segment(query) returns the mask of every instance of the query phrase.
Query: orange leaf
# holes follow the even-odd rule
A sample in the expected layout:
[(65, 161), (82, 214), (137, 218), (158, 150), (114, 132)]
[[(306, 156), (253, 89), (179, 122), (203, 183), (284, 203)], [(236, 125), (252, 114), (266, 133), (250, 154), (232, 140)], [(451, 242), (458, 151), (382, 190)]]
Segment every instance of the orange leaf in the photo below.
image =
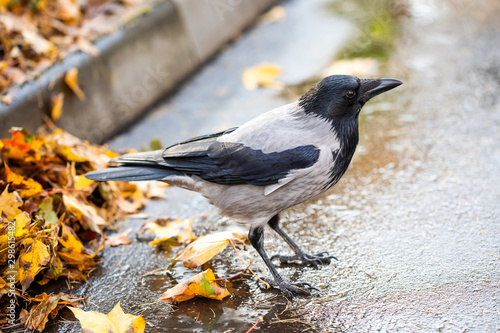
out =
[(62, 223), (61, 236), (58, 240), (62, 247), (61, 249), (57, 251), (58, 255), (66, 262), (71, 265), (77, 266), (79, 270), (85, 270), (90, 268), (94, 266), (94, 262), (92, 256), (88, 255), (85, 248), (78, 238), (73, 230), (69, 227)]
[(210, 260), (226, 248), (230, 239), (234, 243), (243, 245), (248, 235), (230, 231), (223, 231), (203, 236), (199, 238), (190, 244), (180, 252), (176, 256), (173, 260), (171, 267), (179, 261), (183, 261), (184, 266), (193, 269), (205, 263)]
[(60, 117), (62, 114), (62, 110), (64, 98), (64, 94), (62, 92), (53, 97), (52, 95), (52, 101), (51, 118), (53, 121), (57, 121)]
[(11, 170), (6, 163), (5, 166), (6, 182), (11, 183), (12, 187), (16, 189), (19, 194), (21, 198), (27, 198), (35, 196), (41, 193), (43, 189), (42, 185), (36, 181), (30, 178), (25, 180), (23, 176), (15, 173), (11, 171)]
[(160, 297), (159, 301), (172, 302), (174, 301), (179, 302), (185, 301), (193, 298), (196, 296), (200, 296), (217, 300), (221, 300), (230, 294), (227, 289), (224, 288), (217, 285), (213, 271), (209, 269), (200, 273), (195, 276), (181, 282), (174, 287), (168, 290)]
[(75, 94), (80, 100), (81, 101), (85, 101), (86, 98), (85, 95), (81, 89), (78, 84), (78, 69), (76, 68), (72, 68), (66, 73), (65, 78), (65, 82), (68, 86)]

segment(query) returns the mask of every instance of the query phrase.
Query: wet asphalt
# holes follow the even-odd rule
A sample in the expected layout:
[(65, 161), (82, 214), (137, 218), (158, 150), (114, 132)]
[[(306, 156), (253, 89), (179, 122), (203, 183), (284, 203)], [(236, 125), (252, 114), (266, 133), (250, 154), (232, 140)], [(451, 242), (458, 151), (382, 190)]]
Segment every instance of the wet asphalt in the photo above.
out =
[[(401, 79), (404, 85), (371, 102), (363, 109), (360, 129), (361, 141), (350, 168), (338, 185), (315, 200), (291, 209), (283, 214), (283, 226), (307, 252), (327, 251), (339, 260), (320, 269), (289, 267), (278, 268), (284, 277), (292, 281), (308, 282), (319, 289), (313, 297), (288, 301), (272, 291), (263, 290), (252, 276), (227, 284), (233, 295), (222, 301), (196, 299), (172, 306), (155, 302), (162, 293), (177, 282), (197, 273), (177, 265), (171, 273), (147, 274), (168, 267), (171, 257), (180, 249), (158, 250), (135, 238), (132, 245), (104, 250), (102, 265), (91, 274), (87, 284), (75, 285), (71, 293), (88, 297), (88, 309), (108, 313), (119, 300), (125, 312), (143, 315), (147, 322), (146, 332), (246, 332), (261, 316), (264, 320), (254, 332), (379, 332), (495, 332), (500, 330), (500, 118), (500, 42), (499, 5), (494, 1), (482, 1), (473, 5), (461, 0), (436, 1), (410, 1), (410, 16), (403, 19), (397, 46), (388, 62), (383, 65), (379, 75)], [(116, 150), (147, 147), (152, 139), (159, 139), (165, 146), (190, 137), (237, 126), (263, 112), (288, 102), (278, 91), (271, 89), (248, 91), (242, 85), (240, 75), (244, 68), (262, 62), (273, 62), (283, 67), (285, 73), (279, 78), (289, 86), (320, 76), (343, 45), (359, 32), (353, 23), (327, 10), (331, 0), (306, 1), (292, 0), (284, 3), (287, 13), (285, 21), (268, 24), (257, 23), (182, 85), (174, 95), (160, 102), (149, 114), (109, 143)], [(168, 216), (182, 218), (209, 213), (208, 217), (196, 218), (193, 227), (197, 235), (234, 227), (230, 221), (221, 217), (199, 194), (168, 187), (166, 200), (149, 202), (145, 209), (151, 219)], [(229, 248), (208, 265), (220, 276), (229, 276), (245, 267)], [(265, 243), (270, 254), (288, 252), (286, 245), (268, 230)], [(251, 248), (240, 253), (246, 261), (254, 259), (252, 267), (260, 275), (267, 276), (268, 272), (255, 251)], [(48, 325), (48, 332), (80, 332), (80, 326), (74, 321)], [(133, 236), (147, 220), (131, 219), (117, 223), (119, 231), (133, 226)]]

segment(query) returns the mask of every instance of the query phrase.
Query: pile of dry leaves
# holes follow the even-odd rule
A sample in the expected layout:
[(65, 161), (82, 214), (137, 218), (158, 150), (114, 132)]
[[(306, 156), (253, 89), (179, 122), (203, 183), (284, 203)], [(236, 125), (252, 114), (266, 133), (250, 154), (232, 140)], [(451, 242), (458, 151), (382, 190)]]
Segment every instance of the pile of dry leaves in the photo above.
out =
[(95, 39), (111, 32), (141, 14), (149, 10), (152, 0), (29, 0), (0, 0), (0, 98), (2, 102), (9, 103), (11, 99), (11, 94), (7, 94), (7, 89), (15, 84), (17, 86), (38, 76), (51, 65), (65, 57), (69, 52), (80, 51), (95, 55), (99, 53), (92, 43)]
[[(42, 331), (50, 318), (54, 318), (60, 309), (67, 306), (72, 310), (85, 329), (97, 331), (121, 323), (124, 327), (116, 332), (125, 332), (131, 326), (134, 332), (144, 332), (144, 322), (142, 318), (123, 313), (119, 305), (108, 315), (80, 310), (74, 307), (85, 303), (85, 299), (62, 293), (50, 294), (35, 292), (33, 286), (44, 285), (52, 280), (63, 278), (69, 282), (84, 281), (98, 262), (97, 256), (106, 246), (118, 246), (133, 242), (126, 236), (131, 230), (105, 238), (102, 231), (112, 221), (139, 211), (148, 199), (160, 196), (166, 186), (158, 182), (105, 182), (99, 183), (84, 178), (86, 172), (105, 167), (110, 159), (118, 155), (104, 146), (92, 145), (72, 136), (60, 129), (43, 130), (37, 135), (32, 135), (21, 128), (13, 128), (11, 132), (11, 138), (0, 140), (0, 307), (2, 311), (0, 322), (4, 327), (12, 326), (9, 315), (11, 308), (18, 323), (28, 329)], [(247, 240), (246, 234), (229, 231), (224, 231), (196, 238), (191, 228), (192, 219), (181, 220), (166, 218), (145, 223), (139, 234), (153, 233), (156, 237), (149, 243), (153, 246), (186, 246), (172, 261), (171, 267), (181, 260), (187, 268), (195, 269), (207, 262), (231, 244), (236, 251), (236, 246), (244, 246)], [(221, 300), (230, 293), (218, 284), (213, 272), (209, 269), (177, 284), (158, 299), (165, 302), (182, 301), (198, 296)], [(22, 305), (21, 314), (17, 315), (18, 305)]]
[(104, 146), (93, 145), (82, 141), (59, 129), (39, 135), (31, 135), (21, 128), (13, 129), (11, 138), (0, 140), (0, 306), (2, 315), (0, 322), (8, 321), (5, 315), (12, 299), (21, 298), (30, 306), (21, 313), (21, 320), (27, 328), (43, 330), (50, 314), (53, 318), (61, 307), (68, 305), (76, 306), (81, 300), (63, 294), (51, 295), (34, 295), (29, 287), (34, 284), (43, 285), (54, 279), (65, 278), (69, 281), (83, 281), (96, 264), (96, 255), (103, 249), (104, 243), (102, 228), (109, 222), (141, 209), (148, 199), (148, 191), (135, 184), (124, 182), (97, 183), (86, 179), (83, 175), (89, 171), (105, 167), (108, 160), (117, 155)]

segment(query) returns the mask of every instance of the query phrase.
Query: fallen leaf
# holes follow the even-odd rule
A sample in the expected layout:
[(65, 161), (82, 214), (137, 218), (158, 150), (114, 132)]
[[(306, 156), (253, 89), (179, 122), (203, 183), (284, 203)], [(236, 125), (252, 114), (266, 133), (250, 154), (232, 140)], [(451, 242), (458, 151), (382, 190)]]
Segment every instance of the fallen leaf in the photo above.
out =
[(250, 90), (254, 90), (261, 86), (262, 87), (271, 87), (280, 89), (284, 86), (282, 82), (276, 81), (277, 76), (282, 73), (282, 69), (278, 66), (274, 64), (267, 63), (263, 63), (246, 69), (243, 71), (242, 78), (243, 83), (246, 89)]
[(200, 273), (195, 276), (181, 282), (174, 287), (166, 291), (159, 299), (159, 301), (170, 302), (180, 302), (188, 300), (198, 296), (219, 300), (221, 300), (230, 294), (227, 289), (219, 286), (215, 281), (215, 277), (213, 271), (208, 269)]
[(185, 244), (189, 242), (195, 238), (193, 233), (191, 227), (192, 220), (188, 219), (184, 220), (167, 218), (167, 219), (158, 218), (159, 219), (145, 223), (141, 229), (140, 233), (154, 232), (156, 238), (150, 242), (150, 245), (159, 245), (164, 242), (167, 242), (174, 239), (181, 244)]
[(72, 68), (66, 73), (65, 78), (65, 82), (68, 86), (75, 94), (79, 99), (81, 101), (85, 101), (86, 98), (85, 95), (79, 86), (78, 81), (78, 69), (76, 68)]
[(183, 261), (184, 266), (193, 269), (209, 261), (227, 247), (231, 239), (234, 244), (244, 245), (248, 235), (230, 231), (223, 231), (221, 232), (213, 233), (199, 238), (190, 244), (176, 255), (176, 256), (172, 261), (171, 268), (179, 261)]
[(279, 5), (272, 8), (267, 12), (261, 15), (259, 19), (261, 22), (267, 24), (275, 22), (283, 21), (286, 17), (286, 10), (283, 6)]
[(157, 199), (162, 199), (166, 198), (166, 196), (165, 189), (170, 186), (168, 184), (157, 181), (144, 181), (140, 182), (129, 182), (137, 186), (137, 188), (144, 192), (147, 198), (152, 199), (159, 198)]
[(26, 142), (24, 136), (21, 132), (11, 128), (11, 139), (2, 139), (4, 147), (3, 152), (4, 156), (15, 159), (24, 159), (27, 152), (31, 150), (30, 144)]
[(93, 181), (86, 178), (85, 179), (85, 175), (78, 175), (80, 176), (75, 176), (74, 188), (78, 190), (90, 191), (91, 192), (97, 187), (97, 183)]
[(58, 240), (62, 247), (57, 252), (60, 257), (69, 264), (76, 266), (79, 270), (83, 271), (90, 268), (94, 266), (95, 264), (91, 256), (87, 252), (87, 251), (81, 242), (75, 234), (74, 230), (62, 223), (61, 230), (61, 235)]
[(362, 77), (372, 77), (377, 75), (379, 68), (379, 63), (376, 59), (368, 58), (356, 58), (350, 59), (338, 60), (334, 62), (328, 67), (323, 71), (322, 75), (327, 76), (339, 74), (345, 74), (357, 76)]
[(56, 2), (57, 10), (57, 14), (56, 12), (57, 17), (66, 23), (72, 25), (76, 24), (81, 18), (81, 13), (80, 6), (78, 1), (66, 0), (59, 0)]
[(35, 276), (42, 270), (49, 261), (50, 257), (47, 247), (44, 243), (36, 239), (27, 238), (22, 242), (23, 248), (19, 255), (19, 279), (24, 293), (25, 291), (34, 280)]
[(15, 192), (8, 193), (8, 185), (0, 196), (0, 216), (4, 215), (9, 222), (14, 218), (21, 213), (20, 207), (22, 206), (23, 202), (19, 195)]
[(52, 121), (57, 121), (60, 117), (62, 114), (62, 110), (64, 98), (64, 94), (62, 92), (54, 96), (52, 96), (52, 102), (51, 117)]
[(144, 192), (139, 189), (135, 184), (124, 182), (119, 182), (119, 188), (122, 194), (122, 196), (116, 201), (117, 205), (123, 212), (128, 213), (135, 213), (139, 211), (143, 207), (147, 201), (147, 199)]
[[(0, 253), (6, 254), (8, 245), (8, 240), (12, 235), (18, 240), (22, 239), (25, 236), (29, 234), (29, 227), (31, 223), (31, 220), (29, 216), (26, 212), (22, 212), (16, 216), (7, 226), (7, 224), (0, 226), (0, 231), (2, 231), (2, 234), (0, 234)], [(12, 234), (10, 229), (8, 231), (8, 226), (15, 226)]]
[(51, 197), (46, 197), (40, 204), (37, 213), (37, 215), (45, 221), (45, 226), (47, 227), (51, 225), (55, 225), (58, 221), (59, 219), (56, 212), (54, 211), (53, 204), (53, 198)]
[(142, 316), (134, 316), (130, 314), (125, 314), (121, 308), (119, 301), (112, 311), (107, 315), (92, 311), (87, 312), (77, 308), (72, 307), (68, 307), (74, 314), (76, 318), (80, 321), (82, 328), (82, 332), (89, 333), (143, 333), (145, 329), (145, 322)]
[(127, 236), (132, 230), (132, 228), (128, 228), (128, 229), (121, 233), (117, 233), (108, 237), (107, 238), (105, 242), (105, 246), (117, 246), (124, 245), (132, 243), (132, 239), (128, 238)]
[(63, 201), (67, 211), (68, 212), (75, 216), (76, 220), (80, 220), (89, 228), (87, 229), (100, 233), (98, 226), (102, 226), (106, 225), (106, 221), (102, 217), (98, 215), (96, 209), (91, 205), (86, 203), (82, 200), (79, 200), (75, 197), (66, 193), (63, 197)]
[(61, 293), (56, 295), (49, 295), (46, 299), (42, 300), (39, 304), (32, 307), (29, 313), (25, 319), (25, 324), (24, 324), (27, 329), (34, 330), (43, 331), (51, 313), (55, 311), (54, 318), (57, 313), (58, 309), (57, 308), (59, 300), (61, 297)]
[(26, 179), (21, 175), (15, 173), (11, 171), (7, 164), (4, 164), (5, 170), (5, 177), (7, 182), (11, 184), (11, 189), (16, 189), (19, 194), (21, 198), (27, 198), (35, 196), (42, 193), (43, 189), (42, 185), (38, 182), (31, 178)]

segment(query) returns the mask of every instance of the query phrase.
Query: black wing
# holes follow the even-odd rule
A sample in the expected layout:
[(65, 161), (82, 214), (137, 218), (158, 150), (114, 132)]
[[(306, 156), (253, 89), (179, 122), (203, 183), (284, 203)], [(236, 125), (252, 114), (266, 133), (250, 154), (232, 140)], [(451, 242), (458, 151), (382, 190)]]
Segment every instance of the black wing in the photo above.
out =
[(119, 164), (124, 167), (139, 167), (160, 169), (158, 179), (171, 175), (179, 175), (183, 174), (196, 175), (210, 182), (229, 185), (244, 184), (263, 186), (277, 183), (279, 179), (286, 177), (291, 170), (311, 167), (318, 159), (320, 152), (318, 148), (312, 145), (301, 146), (279, 152), (265, 153), (260, 150), (253, 149), (240, 143), (218, 142), (217, 139), (224, 134), (234, 131), (236, 127), (228, 130), (187, 140), (168, 147), (164, 150), (148, 152), (127, 154), (114, 159), (110, 162)]
[(260, 186), (274, 184), (280, 179), (285, 177), (292, 170), (310, 167), (316, 162), (319, 156), (319, 149), (312, 145), (302, 146), (279, 152), (267, 153), (251, 148), (239, 143), (218, 142), (214, 137), (212, 140), (204, 140), (175, 145), (166, 149), (162, 155), (166, 167), (192, 175), (196, 175), (208, 181), (220, 184), (248, 184)]

